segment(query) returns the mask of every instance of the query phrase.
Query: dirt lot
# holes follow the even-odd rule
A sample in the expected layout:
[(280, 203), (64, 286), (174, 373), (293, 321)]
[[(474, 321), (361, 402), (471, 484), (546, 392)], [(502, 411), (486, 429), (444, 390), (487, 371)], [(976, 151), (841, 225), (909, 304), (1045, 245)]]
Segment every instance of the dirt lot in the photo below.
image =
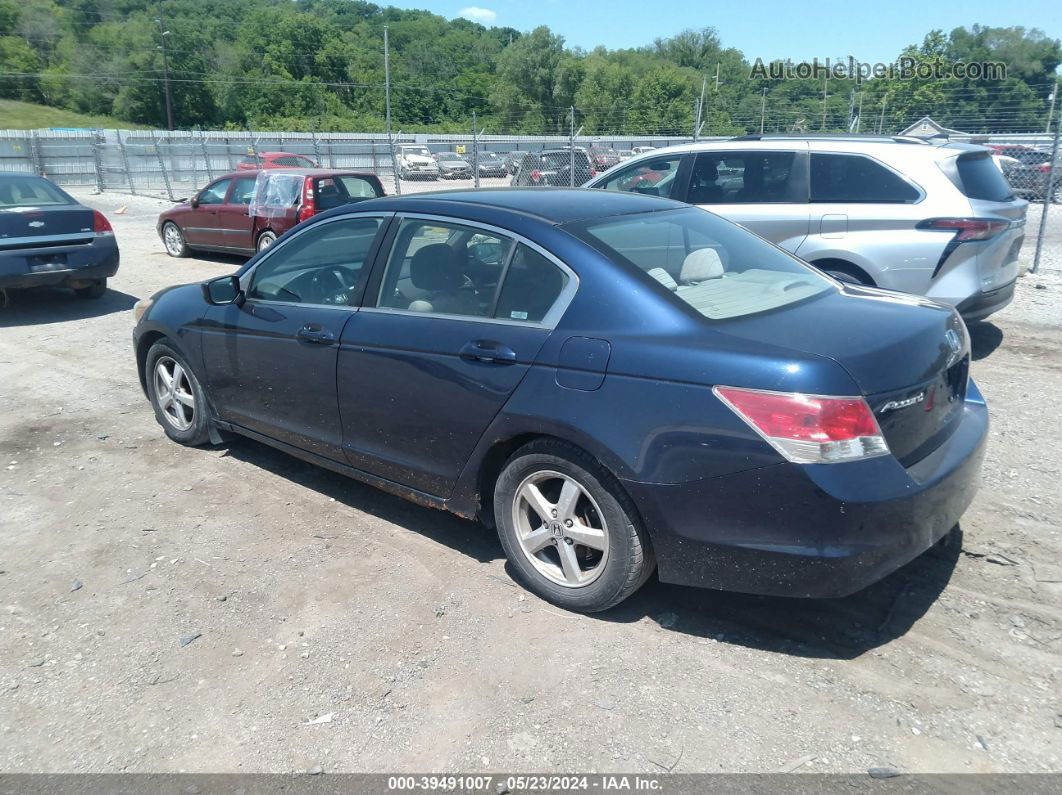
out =
[(651, 583), (622, 606), (592, 618), (563, 612), (518, 589), (509, 579), (496, 538), (474, 524), (399, 500), (245, 440), (209, 449), (185, 449), (166, 440), (137, 384), (130, 342), (133, 302), (164, 286), (230, 272), (238, 259), (169, 259), (153, 233), (160, 201), (85, 193), (82, 198), (110, 215), (122, 247), (123, 266), (105, 299), (85, 302), (57, 289), (25, 294), (0, 314), (0, 768), (7, 771), (401, 771), (861, 771), (886, 764), (908, 771), (1062, 771), (1062, 432), (1062, 272), (1022, 278), (1015, 304), (975, 330), (975, 376), (990, 403), (994, 422), (982, 489), (963, 521), (962, 551), (927, 555), (868, 590), (843, 601), (797, 601), (715, 593)]

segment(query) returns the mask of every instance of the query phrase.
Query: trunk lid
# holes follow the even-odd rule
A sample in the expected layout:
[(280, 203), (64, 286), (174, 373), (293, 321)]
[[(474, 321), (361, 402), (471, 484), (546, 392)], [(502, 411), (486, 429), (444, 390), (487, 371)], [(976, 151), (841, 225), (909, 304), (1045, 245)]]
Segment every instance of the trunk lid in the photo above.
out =
[(969, 339), (961, 320), (952, 309), (920, 297), (848, 285), (840, 292), (785, 308), (784, 339), (779, 339), (779, 313), (768, 313), (729, 320), (719, 326), (724, 332), (741, 338), (832, 358), (850, 374), (871, 408), (893, 455), (908, 467), (929, 453), (949, 436), (961, 418), (969, 365)]
[(8, 249), (47, 246), (72, 245), (91, 242), (94, 235), (94, 220), (92, 211), (79, 205), (57, 205), (53, 206), (0, 206), (0, 248)]

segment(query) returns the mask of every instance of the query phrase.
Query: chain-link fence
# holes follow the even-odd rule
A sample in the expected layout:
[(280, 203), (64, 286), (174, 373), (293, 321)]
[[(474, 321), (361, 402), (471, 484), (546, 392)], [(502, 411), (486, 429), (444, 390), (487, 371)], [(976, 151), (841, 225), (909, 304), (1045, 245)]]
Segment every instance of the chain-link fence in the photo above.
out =
[[(688, 136), (583, 136), (574, 134), (549, 136), (481, 135), (472, 124), (468, 134), (453, 134), (293, 133), (241, 131), (210, 131), (40, 130), (0, 132), (0, 171), (22, 171), (44, 175), (61, 185), (93, 186), (97, 189), (160, 197), (175, 201), (188, 197), (217, 177), (241, 167), (252, 168), (268, 164), (352, 170), (377, 174), (388, 193), (412, 193), (449, 187), (542, 186), (578, 186), (607, 169), (641, 152), (693, 140)], [(1033, 272), (1042, 267), (1062, 270), (1062, 158), (1056, 134), (950, 136), (951, 140), (987, 145), (1017, 194), (1029, 200), (1026, 240), (1020, 258)]]

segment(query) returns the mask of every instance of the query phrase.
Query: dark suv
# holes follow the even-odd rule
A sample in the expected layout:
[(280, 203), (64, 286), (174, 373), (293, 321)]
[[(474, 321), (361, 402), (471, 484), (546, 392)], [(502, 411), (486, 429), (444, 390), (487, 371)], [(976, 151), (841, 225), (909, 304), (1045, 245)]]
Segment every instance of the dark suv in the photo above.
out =
[(596, 172), (586, 151), (582, 149), (558, 149), (539, 152), (527, 152), (518, 160), (511, 184), (515, 186), (557, 186), (561, 187), (578, 186), (595, 176)]

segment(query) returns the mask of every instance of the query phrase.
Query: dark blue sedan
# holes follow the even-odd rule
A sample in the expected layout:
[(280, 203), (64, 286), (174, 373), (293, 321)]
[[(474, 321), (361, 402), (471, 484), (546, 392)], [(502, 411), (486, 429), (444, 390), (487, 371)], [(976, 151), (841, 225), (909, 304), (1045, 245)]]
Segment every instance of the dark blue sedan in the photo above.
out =
[(970, 342), (955, 310), (918, 297), (838, 283), (733, 223), (679, 203), (643, 195), (560, 189), (498, 189), (371, 200), (322, 214), (292, 230), (231, 277), (169, 289), (138, 305), (134, 342), (141, 382), (167, 435), (182, 444), (199, 445), (234, 431), (397, 494), (495, 526), (514, 572), (531, 591), (566, 608), (593, 612), (621, 602), (657, 570), (662, 581), (765, 594), (842, 597), (877, 580), (929, 548), (955, 526), (977, 488), (988, 421), (984, 400), (968, 376)]
[(116, 274), (119, 264), (119, 251), (111, 225), (102, 213), (82, 205), (52, 182), (32, 174), (0, 172), (0, 290), (41, 286), (72, 287), (80, 297), (97, 298), (104, 295), (108, 278)]

